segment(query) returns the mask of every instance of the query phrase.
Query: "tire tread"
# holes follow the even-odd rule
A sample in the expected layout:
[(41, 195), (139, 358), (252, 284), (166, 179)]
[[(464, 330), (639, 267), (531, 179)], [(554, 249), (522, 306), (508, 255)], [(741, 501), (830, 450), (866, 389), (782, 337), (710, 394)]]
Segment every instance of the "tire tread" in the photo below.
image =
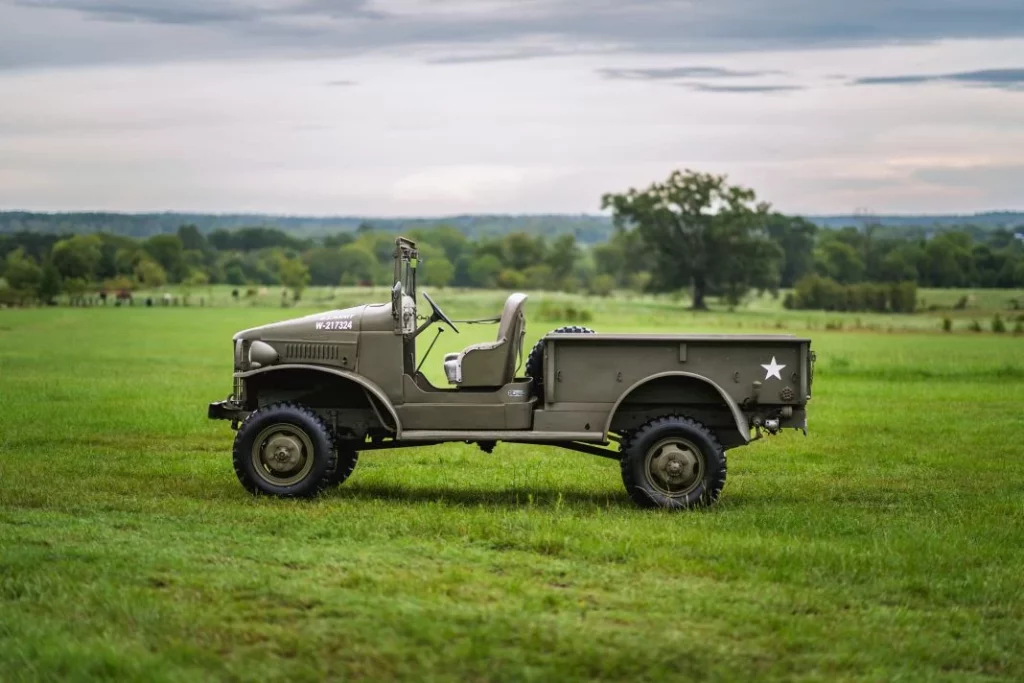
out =
[(623, 435), (620, 450), (622, 454), (620, 461), (620, 469), (624, 485), (630, 497), (638, 506), (646, 508), (663, 507), (647, 493), (646, 489), (636, 479), (630, 459), (647, 455), (633, 453), (634, 446), (652, 431), (667, 424), (672, 424), (699, 432), (709, 441), (720, 455), (722, 464), (719, 476), (712, 482), (713, 486), (702, 494), (701, 499), (695, 506), (710, 506), (717, 501), (725, 486), (727, 475), (727, 455), (713, 431), (697, 420), (676, 414), (670, 414), (653, 418), (639, 427)]
[[(278, 402), (259, 408), (248, 415), (239, 427), (232, 449), (232, 458), (234, 470), (239, 481), (245, 488), (255, 495), (275, 495), (283, 498), (314, 497), (330, 485), (331, 475), (339, 465), (335, 439), (331, 431), (320, 417), (308, 407), (294, 402)], [(320, 477), (305, 490), (285, 493), (272, 493), (263, 489), (246, 470), (244, 464), (252, 455), (240, 446), (248, 437), (247, 427), (252, 430), (254, 424), (265, 416), (278, 411), (294, 411), (306, 418), (321, 432), (320, 436), (324, 438), (329, 446), (327, 452), (326, 475)]]

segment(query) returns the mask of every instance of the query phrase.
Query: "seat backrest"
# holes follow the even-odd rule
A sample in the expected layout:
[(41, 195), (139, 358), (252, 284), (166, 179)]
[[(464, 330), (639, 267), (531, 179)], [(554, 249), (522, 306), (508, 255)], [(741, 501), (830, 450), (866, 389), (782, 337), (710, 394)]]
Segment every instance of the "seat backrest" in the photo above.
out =
[(504, 383), (508, 383), (514, 379), (517, 361), (516, 357), (522, 345), (522, 338), (525, 331), (525, 318), (523, 309), (528, 295), (523, 293), (513, 293), (507, 299), (500, 320), (497, 335), (497, 341), (505, 341), (503, 348), (505, 353), (504, 372)]

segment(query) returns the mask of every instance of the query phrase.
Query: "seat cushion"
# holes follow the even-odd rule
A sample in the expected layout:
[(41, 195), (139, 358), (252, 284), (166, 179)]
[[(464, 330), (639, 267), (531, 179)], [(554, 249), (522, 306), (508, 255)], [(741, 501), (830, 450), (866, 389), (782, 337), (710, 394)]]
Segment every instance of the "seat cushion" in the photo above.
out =
[(503, 342), (503, 340), (492, 342), (483, 342), (471, 345), (467, 347), (460, 353), (450, 353), (445, 356), (444, 365), (446, 376), (450, 384), (458, 384), (462, 382), (462, 361), (468, 353), (478, 350), (489, 350), (500, 346)]

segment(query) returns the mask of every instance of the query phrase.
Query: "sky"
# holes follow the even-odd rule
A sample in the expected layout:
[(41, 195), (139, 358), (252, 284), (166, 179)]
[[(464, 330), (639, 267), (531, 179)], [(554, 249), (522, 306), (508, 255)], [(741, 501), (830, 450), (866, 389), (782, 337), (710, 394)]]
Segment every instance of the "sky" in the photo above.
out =
[(0, 0), (0, 210), (211, 211), (315, 215), (426, 216), (477, 213), (598, 213), (601, 194), (649, 185), (679, 168), (724, 173), (785, 213), (965, 213), (988, 210), (1024, 210), (1024, 1), (1013, 0), (390, 0)]

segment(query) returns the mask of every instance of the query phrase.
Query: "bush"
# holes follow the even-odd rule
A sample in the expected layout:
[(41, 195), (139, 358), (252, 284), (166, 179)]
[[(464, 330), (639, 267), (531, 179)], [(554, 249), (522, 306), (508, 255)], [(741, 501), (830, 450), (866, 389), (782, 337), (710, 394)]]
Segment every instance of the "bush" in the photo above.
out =
[(1013, 335), (1019, 335), (1024, 334), (1024, 321), (1018, 319), (1015, 324), (1013, 330)]
[(527, 280), (525, 276), (522, 272), (512, 269), (505, 269), (498, 274), (497, 281), (498, 286), (503, 289), (510, 289), (514, 290), (523, 288), (526, 284)]
[(786, 308), (860, 312), (862, 311), (908, 313), (914, 312), (917, 304), (917, 284), (911, 281), (887, 284), (873, 283), (862, 283), (843, 285), (830, 278), (812, 274), (804, 277), (796, 283), (794, 291), (785, 297), (783, 304)]
[(615, 279), (610, 275), (605, 274), (594, 277), (591, 281), (589, 290), (592, 295), (606, 297), (610, 295), (614, 289), (615, 285)]
[(970, 331), (979, 333), (983, 331), (983, 328), (977, 320), (972, 320), (968, 328)]
[(593, 321), (593, 315), (590, 310), (569, 305), (564, 308), (543, 300), (535, 315), (537, 319), (547, 322), (560, 322), (587, 323)]
[(917, 284), (913, 281), (905, 281), (900, 283), (896, 283), (889, 285), (889, 299), (890, 309), (895, 313), (914, 313), (917, 303)]
[(942, 326), (943, 331), (948, 333), (952, 331), (953, 323), (952, 319), (948, 315), (943, 317)]
[(1006, 332), (1006, 326), (1001, 316), (997, 312), (993, 318), (991, 328), (992, 328), (992, 332), (1001, 334)]
[(565, 322), (578, 322), (583, 323), (592, 322), (593, 316), (589, 310), (580, 308), (580, 310), (570, 305), (565, 309), (564, 318)]

